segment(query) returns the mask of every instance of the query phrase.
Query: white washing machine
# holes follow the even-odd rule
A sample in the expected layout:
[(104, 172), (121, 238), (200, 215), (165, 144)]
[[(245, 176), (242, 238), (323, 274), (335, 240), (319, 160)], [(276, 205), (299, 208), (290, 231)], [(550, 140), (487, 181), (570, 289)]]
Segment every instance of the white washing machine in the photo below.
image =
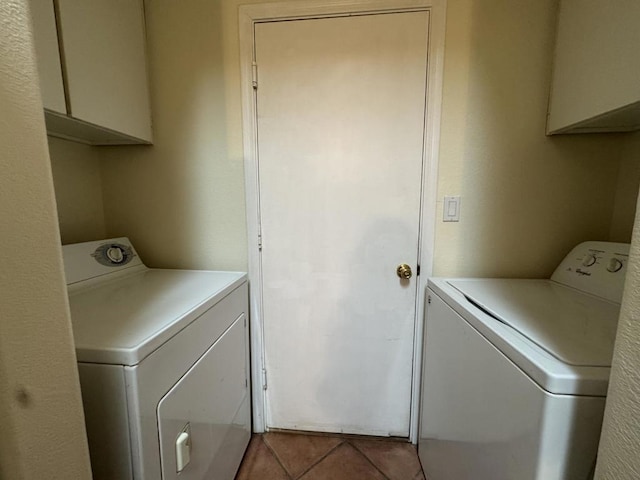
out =
[(586, 242), (573, 249), (555, 271), (550, 280), (490, 279), (429, 279), (423, 360), (419, 455), (427, 477), (431, 480), (586, 480), (592, 473), (598, 446), (629, 248), (629, 244)]
[(233, 480), (251, 435), (248, 329), (247, 323), (248, 297), (245, 273), (149, 269), (143, 264), (128, 239), (119, 238), (64, 246), (63, 250), (71, 313), (94, 479), (125, 480), (190, 480)]

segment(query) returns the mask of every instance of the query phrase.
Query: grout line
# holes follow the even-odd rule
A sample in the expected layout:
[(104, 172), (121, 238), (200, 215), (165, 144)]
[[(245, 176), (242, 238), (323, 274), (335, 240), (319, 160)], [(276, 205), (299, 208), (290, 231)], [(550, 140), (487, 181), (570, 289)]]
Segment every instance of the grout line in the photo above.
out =
[(328, 451), (314, 463), (304, 470), (301, 474), (296, 477), (296, 480), (301, 478), (305, 475), (312, 469), (316, 466), (331, 454), (338, 448), (346, 443), (347, 443), (344, 439), (340, 439), (340, 442), (335, 446)]
[(259, 434), (262, 441), (276, 461), (281, 467), (285, 473), (286, 476), (291, 480), (293, 480), (293, 477), (285, 467), (275, 451), (271, 446), (265, 439), (263, 434)]
[[(373, 462), (370, 458), (355, 445), (349, 441), (346, 443), (348, 443), (359, 453), (381, 474), (386, 480), (390, 480), (388, 476)], [(415, 479), (415, 474), (414, 477)]]

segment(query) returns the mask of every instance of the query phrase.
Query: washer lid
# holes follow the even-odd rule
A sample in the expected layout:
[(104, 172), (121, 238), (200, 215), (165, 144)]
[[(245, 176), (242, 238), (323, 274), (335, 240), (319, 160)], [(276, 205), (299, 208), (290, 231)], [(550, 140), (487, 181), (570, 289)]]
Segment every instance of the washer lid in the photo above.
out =
[(448, 282), (474, 304), (496, 319), (513, 328), (558, 359), (570, 365), (579, 366), (600, 366), (609, 367), (611, 362), (619, 312), (619, 305), (592, 296), (548, 280), (478, 279), (453, 280)]
[(245, 281), (246, 274), (236, 272), (228, 272), (149, 269), (144, 271), (105, 282), (98, 285), (70, 292), (69, 298), (74, 337), (78, 361), (83, 362), (129, 365), (137, 364), (212, 306)]

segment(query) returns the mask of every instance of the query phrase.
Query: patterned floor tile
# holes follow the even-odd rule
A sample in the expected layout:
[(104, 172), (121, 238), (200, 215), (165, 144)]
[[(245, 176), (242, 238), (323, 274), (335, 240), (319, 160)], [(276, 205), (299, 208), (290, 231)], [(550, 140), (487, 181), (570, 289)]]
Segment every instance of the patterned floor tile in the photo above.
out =
[(266, 445), (260, 435), (254, 435), (250, 443), (236, 478), (236, 480), (289, 480), (290, 478)]
[(379, 440), (353, 440), (351, 443), (359, 450), (391, 480), (404, 480), (413, 479), (417, 474), (422, 472), (415, 447), (409, 443)]
[(235, 480), (426, 480), (419, 463), (416, 449), (411, 444), (380, 439), (371, 439), (358, 437), (310, 435), (287, 433), (269, 433), (253, 436)]
[(291, 477), (297, 478), (303, 473), (320, 460), (330, 451), (342, 443), (342, 439), (335, 437), (307, 435), (301, 435), (286, 433), (268, 433), (264, 435), (264, 442), (271, 448)]
[(385, 480), (385, 478), (364, 456), (353, 447), (347, 443), (343, 443), (305, 474), (300, 478), (303, 480)]

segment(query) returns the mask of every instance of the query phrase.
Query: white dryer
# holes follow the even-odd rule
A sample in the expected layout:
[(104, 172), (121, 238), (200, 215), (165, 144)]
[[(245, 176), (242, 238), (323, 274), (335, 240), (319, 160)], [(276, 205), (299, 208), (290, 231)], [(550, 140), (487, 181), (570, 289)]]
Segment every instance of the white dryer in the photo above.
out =
[(149, 269), (142, 262), (126, 237), (64, 246), (63, 250), (71, 313), (94, 479), (176, 480), (233, 479), (251, 435), (246, 274), (226, 272)]
[(420, 460), (429, 480), (586, 480), (592, 473), (598, 446), (629, 248), (628, 243), (584, 242), (571, 251), (548, 280), (500, 279), (429, 279), (425, 332), (423, 347), (423, 373), (419, 449)]

